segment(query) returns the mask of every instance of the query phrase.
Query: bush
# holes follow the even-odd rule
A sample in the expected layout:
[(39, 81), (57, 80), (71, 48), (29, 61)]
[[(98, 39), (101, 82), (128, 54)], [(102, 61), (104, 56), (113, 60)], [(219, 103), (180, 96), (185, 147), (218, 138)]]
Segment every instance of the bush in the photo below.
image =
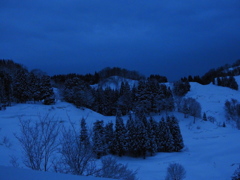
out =
[(169, 165), (167, 169), (167, 174), (165, 180), (183, 180), (186, 176), (186, 172), (184, 168), (181, 164), (175, 163), (173, 163)]
[(216, 118), (212, 116), (208, 116), (207, 119), (209, 121), (212, 123), (215, 123), (216, 122)]
[(117, 163), (117, 161), (115, 158), (111, 157), (104, 157), (101, 162), (102, 162), (102, 167), (97, 175), (98, 177), (111, 178), (115, 179), (132, 180), (137, 180), (136, 176), (137, 172), (138, 171), (133, 171), (129, 169), (127, 165), (124, 165), (120, 163)]

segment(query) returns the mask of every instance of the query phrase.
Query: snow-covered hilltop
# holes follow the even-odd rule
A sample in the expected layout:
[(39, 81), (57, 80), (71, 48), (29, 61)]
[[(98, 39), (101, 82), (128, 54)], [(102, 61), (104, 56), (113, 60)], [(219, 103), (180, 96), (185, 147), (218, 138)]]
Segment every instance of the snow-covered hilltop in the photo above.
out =
[(116, 90), (120, 90), (122, 82), (123, 83), (128, 83), (130, 86), (130, 88), (136, 87), (138, 85), (138, 81), (136, 80), (128, 79), (123, 77), (117, 76), (112, 76), (110, 77), (105, 79), (101, 81), (97, 84), (92, 85), (91, 87), (96, 88), (94, 89), (100, 88), (104, 89), (109, 88)]

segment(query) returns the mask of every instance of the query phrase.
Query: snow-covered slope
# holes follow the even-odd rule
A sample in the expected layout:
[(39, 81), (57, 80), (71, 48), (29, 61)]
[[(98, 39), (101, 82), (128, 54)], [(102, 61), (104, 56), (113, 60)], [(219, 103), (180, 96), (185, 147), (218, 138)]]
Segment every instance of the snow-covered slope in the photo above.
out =
[[(202, 108), (202, 112), (206, 112), (206, 114), (212, 116), (216, 118), (216, 120), (220, 121), (224, 120), (225, 115), (224, 108), (225, 101), (233, 98), (236, 99), (240, 99), (240, 92), (226, 87), (217, 86), (212, 84), (207, 85), (203, 85), (196, 83), (192, 82), (191, 85), (191, 91), (187, 93), (186, 97), (191, 97), (195, 99), (201, 104)], [(239, 85), (240, 83), (240, 78), (238, 78), (239, 80)]]
[[(186, 180), (225, 180), (229, 179), (240, 162), (240, 145), (237, 140), (240, 139), (240, 131), (227, 124), (227, 128), (219, 127), (215, 124), (198, 119), (194, 125), (192, 116), (184, 120), (182, 113), (173, 113), (180, 121), (180, 125), (182, 133), (184, 139), (185, 147), (183, 151), (179, 153), (159, 153), (152, 157), (148, 157), (147, 159), (127, 157), (118, 158), (119, 162), (124, 163), (128, 163), (129, 168), (134, 169), (138, 169), (138, 176), (140, 180), (160, 180), (165, 178), (168, 163), (175, 162), (182, 164), (185, 168), (187, 172)], [(4, 145), (0, 145), (0, 165), (5, 166), (10, 166), (9, 160), (12, 155), (18, 158), (21, 167), (21, 148), (13, 134), (19, 132), (18, 123), (19, 117), (26, 119), (36, 119), (40, 116), (49, 113), (59, 120), (67, 124), (69, 117), (73, 122), (78, 123), (81, 118), (85, 117), (90, 128), (95, 120), (103, 120), (106, 122), (110, 121), (114, 122), (116, 117), (106, 117), (88, 109), (78, 109), (69, 103), (59, 102), (55, 105), (47, 106), (36, 104), (18, 104), (8, 108), (4, 111), (0, 111), (0, 139), (6, 136), (9, 140), (9, 148)], [(239, 99), (240, 95), (239, 91), (232, 90), (228, 88), (211, 85), (202, 85), (195, 83), (191, 83), (191, 91), (185, 96), (195, 98), (200, 102), (203, 111), (210, 115), (215, 117), (218, 122), (225, 122), (224, 109), (224, 104), (226, 99), (234, 98)], [(0, 167), (0, 179), (6, 176), (6, 171), (10, 174), (17, 174), (21, 170), (7, 169)], [(31, 171), (23, 171), (31, 177), (35, 176)], [(162, 117), (158, 115), (153, 117), (158, 120)], [(27, 178), (21, 178), (21, 171), (18, 179), (22, 180)], [(51, 172), (49, 178), (54, 176)]]
[(47, 172), (35, 171), (25, 169), (10, 167), (0, 166), (0, 179), (3, 180), (80, 180), (111, 180), (109, 179), (103, 178), (99, 178), (83, 176), (79, 177), (80, 176), (66, 174), (54, 173)]

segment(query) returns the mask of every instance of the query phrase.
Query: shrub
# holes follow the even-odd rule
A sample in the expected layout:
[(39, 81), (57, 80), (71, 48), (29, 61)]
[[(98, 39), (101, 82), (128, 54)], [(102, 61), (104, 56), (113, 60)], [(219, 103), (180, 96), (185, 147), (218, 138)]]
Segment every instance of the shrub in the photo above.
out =
[(127, 165), (124, 165), (120, 163), (117, 163), (117, 161), (115, 158), (111, 157), (104, 157), (101, 162), (102, 162), (102, 167), (98, 174), (96, 175), (99, 177), (111, 178), (115, 179), (132, 180), (137, 180), (136, 176), (137, 172), (138, 171), (133, 171), (129, 169)]
[(167, 174), (165, 180), (183, 180), (186, 176), (186, 172), (184, 168), (181, 164), (176, 163), (172, 163), (168, 166), (167, 170)]

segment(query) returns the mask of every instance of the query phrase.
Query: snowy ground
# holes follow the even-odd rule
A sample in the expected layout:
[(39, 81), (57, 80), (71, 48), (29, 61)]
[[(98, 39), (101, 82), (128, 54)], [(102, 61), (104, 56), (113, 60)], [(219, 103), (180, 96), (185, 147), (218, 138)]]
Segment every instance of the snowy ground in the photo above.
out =
[[(165, 177), (168, 164), (172, 162), (177, 162), (183, 165), (187, 172), (187, 176), (186, 180), (225, 180), (229, 179), (237, 167), (236, 163), (240, 163), (240, 143), (237, 142), (240, 138), (240, 131), (227, 124), (227, 128), (218, 127), (216, 123), (205, 122), (199, 119), (197, 120), (196, 124), (192, 124), (194, 118), (190, 117), (184, 120), (182, 113), (174, 113), (180, 121), (180, 125), (184, 140), (185, 146), (183, 152), (177, 153), (160, 153), (152, 157), (148, 157), (147, 159), (126, 157), (118, 158), (119, 162), (128, 164), (130, 169), (138, 169), (138, 176), (140, 180), (161, 180)], [(4, 111), (0, 111), (0, 141), (4, 136), (10, 141), (6, 143), (9, 147), (0, 144), (0, 180), (8, 176), (8, 180), (21, 179), (26, 179), (26, 174), (33, 179), (37, 179), (37, 177), (43, 177), (39, 179), (69, 179), (74, 180), (77, 176), (63, 175), (60, 177), (55, 177), (56, 174), (52, 173), (35, 172), (28, 170), (22, 170), (11, 168), (6, 168), (6, 166), (11, 166), (10, 162), (10, 156), (14, 156), (19, 158), (20, 168), (21, 166), (21, 149), (13, 133), (19, 133), (18, 122), (19, 118), (28, 119), (36, 119), (40, 116), (49, 113), (59, 120), (67, 124), (69, 118), (74, 122), (78, 123), (82, 117), (86, 118), (90, 128), (95, 120), (113, 121), (115, 121), (115, 117), (106, 117), (99, 114), (88, 109), (82, 110), (76, 108), (71, 104), (63, 102), (59, 102), (55, 105), (49, 106), (45, 106), (37, 104), (18, 104), (8, 108)], [(225, 121), (223, 106), (226, 100), (231, 98), (240, 99), (240, 92), (226, 88), (210, 85), (203, 86), (196, 83), (191, 83), (191, 90), (186, 97), (192, 97), (197, 99), (202, 106), (202, 110), (209, 115), (214, 116), (219, 123)], [(160, 119), (160, 116), (155, 116), (156, 121)]]
[(109, 180), (111, 179), (103, 178), (96, 178), (92, 177), (82, 176), (81, 177), (67, 174), (54, 173), (48, 172), (35, 171), (27, 169), (23, 169), (11, 167), (0, 166), (0, 179), (3, 180)]

